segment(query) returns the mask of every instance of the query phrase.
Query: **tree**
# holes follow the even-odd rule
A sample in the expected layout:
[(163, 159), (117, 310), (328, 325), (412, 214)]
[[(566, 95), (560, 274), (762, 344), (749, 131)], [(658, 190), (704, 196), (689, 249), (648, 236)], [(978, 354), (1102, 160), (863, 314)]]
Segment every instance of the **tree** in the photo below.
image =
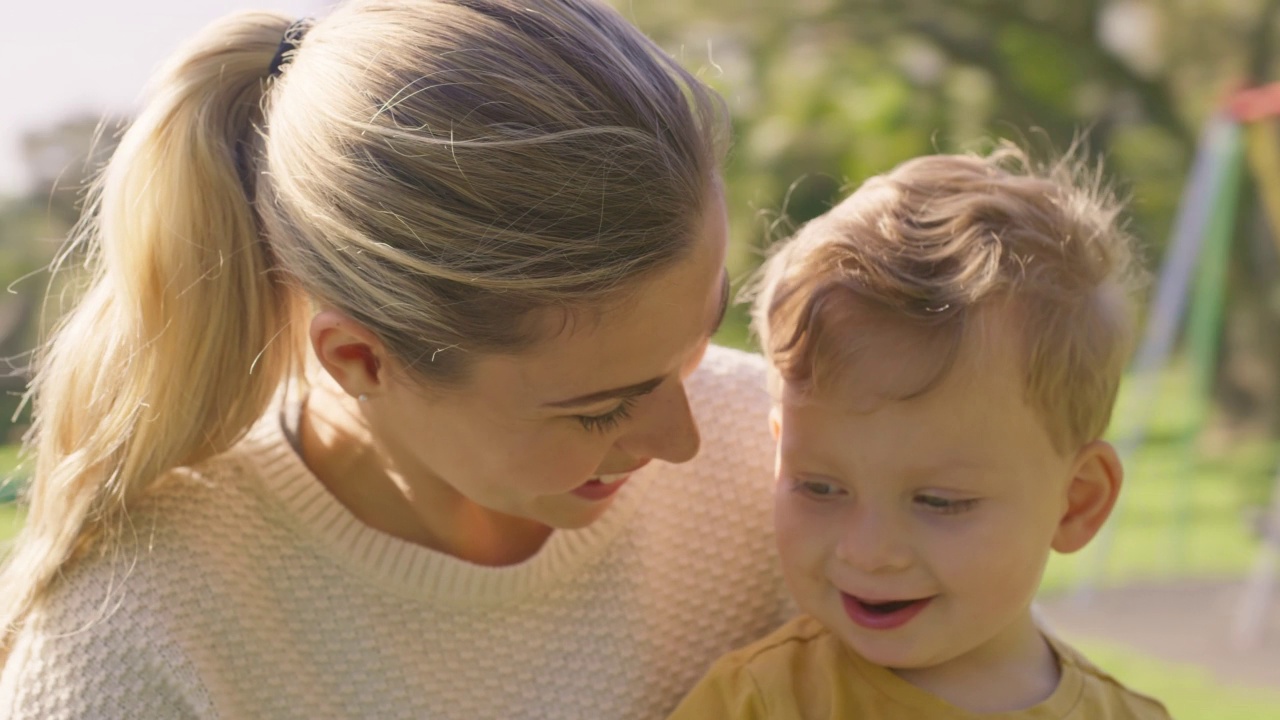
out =
[(80, 214), (80, 202), (89, 184), (114, 151), (126, 122), (121, 118), (109, 116), (105, 118), (90, 114), (77, 114), (46, 128), (31, 129), (21, 137), (21, 152), (31, 183), (30, 198), (45, 201), (54, 222), (67, 227), (73, 226)]
[[(1275, 77), (1276, 56), (1269, 42), (1251, 38), (1253, 30), (1275, 25), (1274, 0), (1180, 3), (1145, 0), (707, 0), (697, 3), (619, 3), (621, 8), (726, 94), (732, 114), (736, 143), (727, 171), (735, 244), (734, 275), (746, 275), (772, 236), (823, 211), (850, 186), (915, 154), (969, 149), (982, 138), (1008, 137), (1064, 149), (1083, 131), (1094, 151), (1104, 155), (1112, 180), (1131, 201), (1131, 229), (1145, 242), (1154, 267), (1169, 235), (1201, 125), (1252, 63), (1259, 79)], [(1263, 223), (1248, 222), (1239, 230), (1252, 238), (1237, 242), (1223, 379), (1218, 392), (1219, 406), (1232, 423), (1266, 421), (1280, 433), (1280, 350), (1258, 339), (1280, 336), (1280, 304), (1272, 300), (1280, 272)]]
[(51, 282), (50, 265), (79, 218), (81, 200), (88, 184), (114, 150), (121, 121), (114, 119), (101, 120), (87, 115), (75, 115), (47, 128), (30, 130), (21, 137), (22, 154), (31, 182), (31, 189), (24, 197), (0, 198), (0, 376), (0, 443), (14, 441), (26, 422), (21, 417), (14, 426), (11, 420), (29, 381), (29, 363), (45, 323), (56, 318), (44, 317), (45, 299)]

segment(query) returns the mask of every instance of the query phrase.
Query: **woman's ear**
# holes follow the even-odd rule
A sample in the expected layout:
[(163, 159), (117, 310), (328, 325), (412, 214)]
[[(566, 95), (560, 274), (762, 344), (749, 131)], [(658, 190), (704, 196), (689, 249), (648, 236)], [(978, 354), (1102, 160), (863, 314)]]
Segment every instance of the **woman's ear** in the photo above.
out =
[(340, 386), (352, 397), (375, 396), (385, 388), (386, 351), (380, 340), (371, 332), (344, 314), (333, 309), (325, 309), (314, 316), (310, 325), (310, 338), (313, 349), (321, 365)]
[(1090, 542), (1110, 515), (1118, 498), (1123, 480), (1123, 468), (1117, 453), (1110, 443), (1099, 440), (1088, 444), (1077, 454), (1071, 479), (1067, 489), (1067, 506), (1053, 539), (1052, 546), (1057, 552), (1070, 553), (1078, 551)]

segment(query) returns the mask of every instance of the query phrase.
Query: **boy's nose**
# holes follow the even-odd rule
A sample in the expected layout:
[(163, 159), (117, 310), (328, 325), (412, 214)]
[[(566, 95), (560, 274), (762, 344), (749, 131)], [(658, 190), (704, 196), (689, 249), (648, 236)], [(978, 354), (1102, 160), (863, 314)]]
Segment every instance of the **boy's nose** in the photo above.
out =
[(643, 405), (643, 410), (634, 414), (630, 428), (617, 442), (618, 448), (635, 458), (654, 458), (673, 463), (687, 462), (696, 455), (700, 446), (700, 437), (682, 381), (675, 380), (659, 386)]
[(839, 539), (835, 551), (837, 560), (854, 569), (867, 574), (891, 572), (905, 569), (911, 566), (913, 554), (903, 535), (901, 528), (882, 512), (872, 512), (865, 508), (860, 508), (853, 519), (846, 527)]

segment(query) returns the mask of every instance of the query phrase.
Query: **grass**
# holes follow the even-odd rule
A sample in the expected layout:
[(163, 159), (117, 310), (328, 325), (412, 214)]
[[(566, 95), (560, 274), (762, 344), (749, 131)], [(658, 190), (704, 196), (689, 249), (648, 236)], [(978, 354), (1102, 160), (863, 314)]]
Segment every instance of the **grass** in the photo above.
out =
[(1213, 678), (1208, 672), (1193, 666), (1164, 662), (1117, 645), (1093, 641), (1079, 641), (1072, 639), (1071, 643), (1095, 664), (1124, 682), (1130, 688), (1159, 699), (1177, 720), (1258, 720), (1262, 718), (1280, 718), (1280, 689), (1269, 691), (1227, 685)]

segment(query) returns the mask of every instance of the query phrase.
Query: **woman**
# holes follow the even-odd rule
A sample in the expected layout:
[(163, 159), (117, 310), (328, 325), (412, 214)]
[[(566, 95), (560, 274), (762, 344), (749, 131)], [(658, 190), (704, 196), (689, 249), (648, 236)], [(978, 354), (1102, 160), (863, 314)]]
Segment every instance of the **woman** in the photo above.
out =
[(0, 708), (11, 717), (210, 717), (650, 718), (664, 716), (715, 656), (778, 623), (780, 589), (767, 530), (770, 453), (760, 366), (750, 356), (706, 346), (726, 307), (724, 206), (718, 178), (726, 125), (719, 99), (612, 11), (589, 0), (353, 0), (312, 26), (269, 14), (240, 14), (210, 27), (167, 65), (97, 186), (83, 237), (93, 281), (42, 354), (35, 389), (35, 465), (27, 524), (3, 571), (0, 610), (9, 655), (0, 684)]

